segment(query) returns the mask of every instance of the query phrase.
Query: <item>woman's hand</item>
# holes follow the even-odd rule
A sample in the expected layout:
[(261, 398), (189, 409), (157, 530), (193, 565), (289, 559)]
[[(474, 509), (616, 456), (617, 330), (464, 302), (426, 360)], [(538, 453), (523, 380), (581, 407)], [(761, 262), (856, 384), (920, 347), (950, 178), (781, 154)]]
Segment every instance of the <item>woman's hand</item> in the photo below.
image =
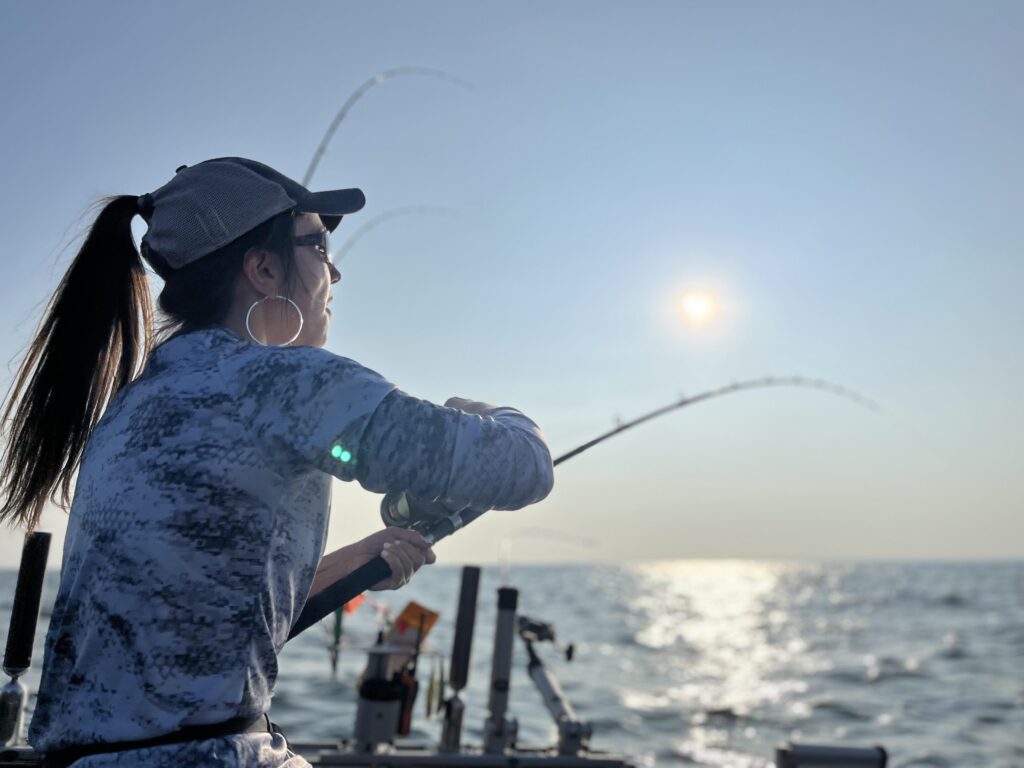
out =
[(325, 555), (319, 562), (307, 600), (351, 573), (380, 554), (390, 566), (391, 576), (369, 588), (376, 591), (398, 589), (409, 581), (417, 570), (425, 564), (433, 564), (436, 558), (428, 542), (418, 533), (398, 527), (388, 527), (352, 544)]
[(397, 527), (390, 527), (375, 533), (352, 545), (353, 570), (378, 555), (382, 556), (391, 568), (390, 577), (369, 588), (374, 591), (392, 590), (398, 589), (408, 583), (417, 570), (426, 564), (431, 564), (436, 561), (436, 557), (429, 543), (417, 532)]

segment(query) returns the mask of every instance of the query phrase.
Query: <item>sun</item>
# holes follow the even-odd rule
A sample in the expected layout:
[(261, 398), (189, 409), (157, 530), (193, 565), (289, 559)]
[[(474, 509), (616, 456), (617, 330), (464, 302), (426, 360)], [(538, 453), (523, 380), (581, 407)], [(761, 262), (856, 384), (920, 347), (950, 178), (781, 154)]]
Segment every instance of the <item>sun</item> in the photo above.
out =
[(683, 319), (686, 324), (697, 327), (706, 326), (714, 320), (718, 313), (719, 308), (718, 303), (714, 296), (707, 291), (694, 289), (685, 291), (679, 299), (678, 305)]

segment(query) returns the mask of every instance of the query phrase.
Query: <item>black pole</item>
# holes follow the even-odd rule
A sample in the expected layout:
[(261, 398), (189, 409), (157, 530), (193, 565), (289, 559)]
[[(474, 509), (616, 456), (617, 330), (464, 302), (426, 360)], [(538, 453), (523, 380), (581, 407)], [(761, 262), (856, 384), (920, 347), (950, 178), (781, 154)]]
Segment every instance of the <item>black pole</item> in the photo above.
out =
[(2, 669), (15, 678), (30, 668), (32, 652), (51, 537), (50, 533), (34, 532), (26, 535), (20, 564)]
[(449, 683), (457, 693), (467, 686), (471, 657), (471, 652), (477, 608), (478, 590), (481, 572), (480, 568), (475, 566), (464, 566), (462, 573), (462, 578), (449, 674)]

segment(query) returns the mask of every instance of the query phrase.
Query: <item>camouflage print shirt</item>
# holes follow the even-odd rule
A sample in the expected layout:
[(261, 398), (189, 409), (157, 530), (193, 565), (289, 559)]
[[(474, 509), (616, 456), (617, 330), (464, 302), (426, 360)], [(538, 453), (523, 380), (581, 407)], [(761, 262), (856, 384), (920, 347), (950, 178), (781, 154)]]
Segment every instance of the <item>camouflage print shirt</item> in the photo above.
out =
[[(493, 408), (487, 416), (473, 415), (410, 397), (372, 371), (352, 361), (313, 347), (273, 348), (248, 343), (223, 327), (177, 336), (154, 350), (141, 377), (117, 394), (94, 431), (81, 463), (67, 530), (59, 591), (48, 628), (41, 684), (28, 738), (40, 752), (93, 743), (144, 740), (188, 726), (256, 715), (268, 709), (277, 673), (277, 658), (309, 592), (327, 535), (331, 475), (377, 492), (408, 490), (414, 495), (482, 508), (519, 508), (545, 497), (552, 485), (552, 462), (537, 425), (513, 408)], [(281, 735), (247, 734), (83, 758), (75, 768), (137, 765), (298, 766), (308, 764), (288, 751)]]

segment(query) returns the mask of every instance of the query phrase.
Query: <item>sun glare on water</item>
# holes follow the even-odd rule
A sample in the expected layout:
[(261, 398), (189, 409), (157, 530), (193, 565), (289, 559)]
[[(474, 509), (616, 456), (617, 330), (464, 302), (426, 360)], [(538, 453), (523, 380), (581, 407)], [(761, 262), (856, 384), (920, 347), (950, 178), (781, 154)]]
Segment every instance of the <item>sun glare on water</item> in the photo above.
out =
[(704, 290), (688, 290), (681, 295), (678, 305), (682, 318), (687, 325), (699, 327), (707, 325), (713, 321), (718, 313), (718, 304), (714, 296)]

